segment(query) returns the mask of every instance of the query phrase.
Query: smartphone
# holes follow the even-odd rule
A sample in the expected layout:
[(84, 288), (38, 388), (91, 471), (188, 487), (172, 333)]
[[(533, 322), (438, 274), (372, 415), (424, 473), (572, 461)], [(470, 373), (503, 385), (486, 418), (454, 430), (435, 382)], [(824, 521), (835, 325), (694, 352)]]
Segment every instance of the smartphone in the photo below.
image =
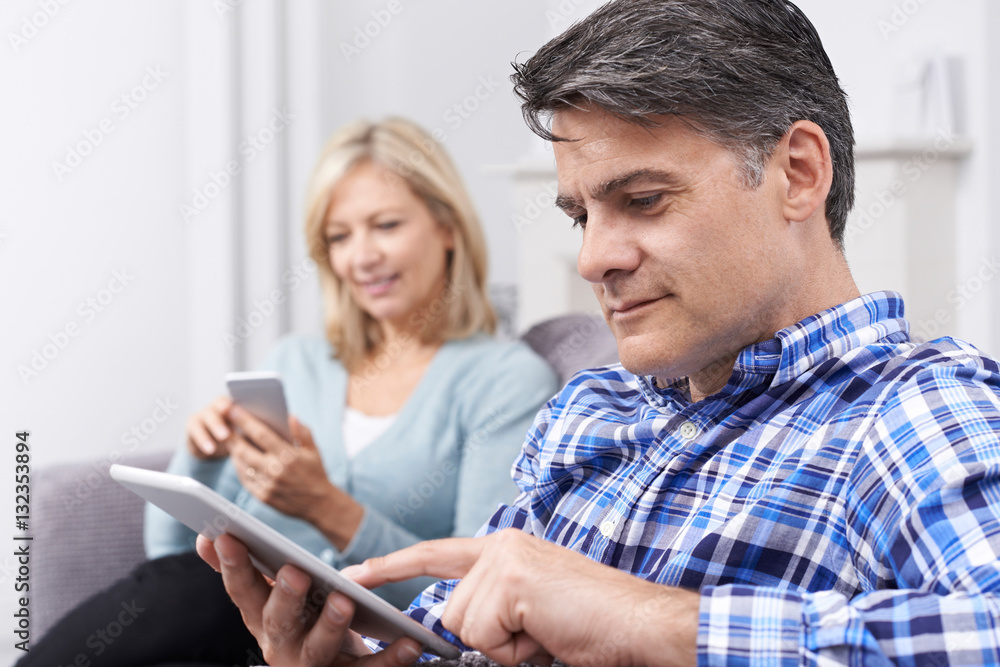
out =
[(308, 599), (320, 605), (330, 591), (338, 591), (350, 597), (357, 605), (351, 628), (365, 635), (389, 642), (403, 636), (411, 637), (421, 643), (424, 649), (447, 659), (459, 658), (460, 653), (457, 648), (347, 577), (269, 526), (201, 483), (186, 477), (115, 464), (110, 467), (110, 476), (124, 486), (169, 513), (193, 530), (212, 540), (226, 532), (244, 543), (250, 552), (252, 563), (263, 573), (273, 579), (277, 571), (286, 563), (291, 563), (308, 573), (314, 583)]
[(226, 374), (225, 383), (234, 402), (258, 418), (289, 442), (294, 442), (288, 423), (288, 412), (280, 374), (272, 372), (242, 372)]

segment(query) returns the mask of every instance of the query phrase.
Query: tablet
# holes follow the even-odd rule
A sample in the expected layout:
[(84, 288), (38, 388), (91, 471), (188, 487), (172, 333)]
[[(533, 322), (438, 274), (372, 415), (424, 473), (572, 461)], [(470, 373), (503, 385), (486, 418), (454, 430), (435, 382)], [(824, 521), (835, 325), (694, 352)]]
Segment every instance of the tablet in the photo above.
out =
[(344, 576), (340, 572), (200, 482), (187, 477), (115, 464), (110, 467), (110, 476), (127, 488), (168, 513), (196, 532), (212, 540), (226, 532), (247, 545), (252, 563), (272, 580), (281, 566), (289, 562), (312, 576), (313, 585), (308, 600), (324, 600), (330, 591), (340, 592), (355, 601), (356, 609), (351, 628), (360, 633), (389, 643), (405, 635), (421, 643), (424, 650), (448, 659), (460, 657), (460, 650), (412, 619), (372, 592)]

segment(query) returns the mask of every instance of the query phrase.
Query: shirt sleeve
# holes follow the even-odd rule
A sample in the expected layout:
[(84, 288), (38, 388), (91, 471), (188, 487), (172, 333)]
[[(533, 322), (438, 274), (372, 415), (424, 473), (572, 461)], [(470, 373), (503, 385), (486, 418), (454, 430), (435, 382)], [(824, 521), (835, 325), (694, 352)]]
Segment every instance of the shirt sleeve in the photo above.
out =
[[(195, 532), (161, 509), (148, 502), (145, 505), (144, 542), (147, 559), (153, 559), (194, 550), (196, 537)], [(186, 449), (180, 449), (174, 454), (167, 469), (167, 473), (190, 477), (221, 493), (218, 482), (229, 459), (200, 460), (191, 455)], [(228, 499), (233, 500), (235, 494), (229, 494)]]
[[(467, 537), (476, 534), (483, 522), (500, 504), (514, 499), (517, 489), (511, 481), (511, 469), (540, 406), (556, 392), (556, 377), (544, 361), (517, 345), (504, 357), (481, 364), (475, 377), (465, 382), (461, 392), (464, 439), (461, 445), (461, 457), (457, 472), (457, 492), (452, 537)], [(366, 506), (364, 518), (353, 538), (340, 555), (341, 566), (359, 563), (372, 556), (390, 553), (417, 543), (421, 539), (392, 518)], [(427, 577), (387, 585), (378, 593), (395, 604), (405, 605), (435, 580)]]
[[(147, 501), (145, 505), (143, 532), (146, 555), (149, 560), (171, 555), (195, 550), (196, 533), (166, 512)], [(195, 479), (217, 492), (230, 501), (234, 501), (240, 489), (238, 478), (231, 469), (227, 471), (228, 458), (204, 460), (196, 458), (187, 450), (186, 446), (182, 446), (174, 454), (166, 472)], [(260, 370), (281, 370), (280, 361), (291, 340), (287, 337), (273, 347)]]
[[(546, 434), (550, 422), (558, 408), (560, 396), (555, 396), (535, 416), (520, 454), (514, 464), (513, 475), (521, 491), (513, 504), (499, 506), (491, 517), (476, 533), (476, 537), (481, 537), (509, 528), (519, 529), (542, 538), (544, 528), (532, 515), (535, 498), (533, 488), (538, 468), (537, 458), (540, 451), (540, 444)], [(414, 600), (406, 612), (409, 616), (448, 641), (465, 650), (471, 650), (453, 634), (444, 627), (440, 620), (450, 595), (460, 580), (445, 580), (433, 584), (422, 591)], [(369, 640), (369, 646), (385, 648), (386, 644)]]
[(486, 517), (490, 517), (499, 504), (512, 502), (518, 496), (518, 487), (512, 479), (512, 471), (533, 429), (533, 424), (541, 409), (558, 390), (558, 380), (550, 366), (522, 344), (518, 344), (506, 355), (494, 362), (495, 372), (479, 374), (468, 382), (466, 408), (467, 435), (462, 446), (462, 461), (458, 479), (458, 499), (455, 510), (454, 536), (471, 536), (478, 533)]
[(862, 592), (851, 597), (834, 591), (806, 592), (736, 585), (703, 588), (699, 624), (699, 665), (811, 665), (848, 664), (955, 665), (1000, 663), (1000, 401), (995, 374), (967, 367), (923, 371), (900, 388), (868, 431), (850, 481), (847, 515), (854, 569)]
[[(513, 505), (500, 505), (486, 523), (480, 527), (475, 537), (485, 536), (506, 528), (517, 528), (541, 537), (542, 533), (536, 532), (537, 523), (531, 520), (528, 508), (533, 498), (532, 485), (536, 476), (539, 444), (547, 429), (554, 407), (558, 400), (557, 395), (536, 415), (520, 454), (514, 464), (513, 475), (521, 491)], [(448, 599), (460, 580), (441, 580), (428, 586), (419, 593), (406, 611), (409, 616), (464, 651), (472, 650), (444, 627), (440, 620)], [(365, 637), (365, 642), (374, 652), (388, 648), (388, 643)], [(420, 662), (432, 660), (436, 657), (425, 653)]]

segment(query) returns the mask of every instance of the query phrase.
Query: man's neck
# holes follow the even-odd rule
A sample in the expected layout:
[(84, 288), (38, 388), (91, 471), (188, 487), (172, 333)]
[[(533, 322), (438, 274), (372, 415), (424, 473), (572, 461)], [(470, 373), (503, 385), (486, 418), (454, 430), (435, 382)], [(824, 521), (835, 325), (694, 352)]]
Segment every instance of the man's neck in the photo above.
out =
[(698, 402), (721, 391), (726, 385), (732, 374), (737, 355), (720, 360), (709, 367), (689, 376), (689, 391), (692, 403)]
[[(816, 264), (808, 276), (802, 276), (797, 293), (788, 303), (765, 336), (756, 341), (752, 341), (744, 347), (772, 338), (779, 331), (795, 324), (811, 316), (848, 302), (859, 297), (860, 293), (852, 277), (845, 257), (838, 252), (828, 256), (828, 262), (824, 265)], [(688, 377), (691, 402), (698, 402), (721, 391), (729, 381), (741, 349), (726, 354)], [(662, 386), (663, 382), (658, 379), (658, 384)]]

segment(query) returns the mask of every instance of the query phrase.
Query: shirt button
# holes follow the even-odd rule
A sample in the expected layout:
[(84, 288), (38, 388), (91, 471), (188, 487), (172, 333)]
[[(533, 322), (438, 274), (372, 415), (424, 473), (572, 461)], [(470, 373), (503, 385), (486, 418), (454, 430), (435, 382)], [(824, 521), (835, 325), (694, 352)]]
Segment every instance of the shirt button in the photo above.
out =
[(698, 434), (698, 427), (695, 423), (688, 421), (680, 425), (680, 434), (685, 440), (693, 440)]
[(600, 531), (603, 536), (609, 539), (613, 533), (615, 529), (615, 522), (609, 520), (602, 523), (600, 527)]
[(327, 548), (321, 552), (320, 556), (322, 560), (329, 564), (333, 563), (335, 556), (334, 550)]

